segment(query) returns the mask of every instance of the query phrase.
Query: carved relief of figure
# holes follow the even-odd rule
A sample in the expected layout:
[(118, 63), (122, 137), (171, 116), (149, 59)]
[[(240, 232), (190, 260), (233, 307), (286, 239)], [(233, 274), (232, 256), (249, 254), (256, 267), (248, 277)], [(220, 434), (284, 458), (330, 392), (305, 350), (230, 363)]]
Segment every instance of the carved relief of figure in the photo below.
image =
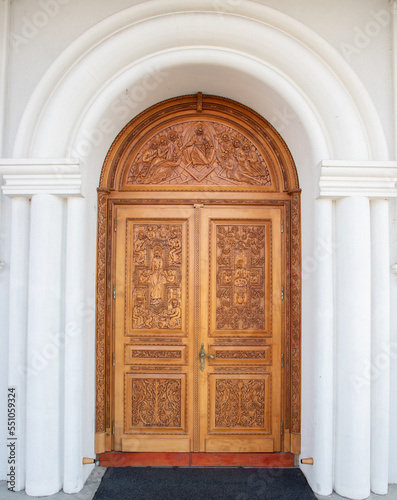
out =
[(159, 247), (155, 247), (153, 252), (153, 256), (151, 264), (151, 268), (152, 270), (150, 280), (151, 284), (150, 291), (151, 303), (159, 303), (162, 299), (162, 291), (163, 285), (166, 281), (163, 270), (164, 264), (162, 253), (162, 249)]
[(238, 259), (236, 263), (236, 268), (237, 268), (234, 275), (234, 283), (235, 287), (246, 287), (248, 283), (247, 276), (247, 271), (245, 267), (245, 264), (243, 259)]
[(137, 297), (133, 309), (133, 328), (145, 328), (143, 327), (151, 328), (152, 324), (153, 317), (144, 309), (143, 304), (143, 298)]
[(247, 298), (246, 294), (247, 292), (248, 278), (248, 272), (246, 268), (245, 263), (243, 259), (238, 259), (236, 263), (236, 269), (234, 273), (235, 298), (237, 306), (241, 306), (246, 302)]
[(225, 153), (232, 155), (234, 154), (234, 147), (235, 147), (233, 142), (230, 138), (228, 133), (222, 133), (221, 138), (221, 142), (220, 147), (222, 152)]
[(150, 175), (148, 175), (148, 181), (153, 184), (160, 183), (164, 181), (172, 175), (174, 169), (178, 167), (178, 163), (176, 163), (172, 157), (171, 150), (172, 152), (172, 145), (164, 135), (160, 139), (160, 144), (158, 150), (157, 158), (153, 162), (150, 169)]
[[(271, 179), (268, 169), (259, 149), (251, 142), (250, 138), (229, 127), (208, 121), (201, 122), (186, 122), (166, 127), (148, 140), (141, 148), (132, 162), (129, 172), (127, 184), (162, 184), (166, 182), (170, 184), (192, 184), (213, 182), (218, 185), (267, 185), (271, 184)], [(217, 176), (221, 178), (216, 181)]]
[(167, 224), (135, 225), (133, 236), (133, 288), (132, 316), (134, 328), (180, 328), (181, 306), (178, 297), (174, 303), (172, 299), (181, 295), (182, 266), (182, 239), (180, 225)]
[(266, 180), (268, 180), (266, 173), (261, 164), (261, 162), (254, 146), (250, 146), (249, 144), (245, 144), (244, 147), (244, 151), (246, 152), (248, 164), (251, 171), (257, 173), (255, 174)]
[(173, 231), (172, 236), (169, 240), (169, 245), (171, 249), (169, 253), (170, 263), (172, 265), (181, 263), (181, 259), (182, 247), (180, 239), (179, 240), (177, 231)]
[(241, 170), (244, 176), (249, 179), (251, 183), (255, 182), (259, 183), (263, 180), (267, 180), (256, 152), (255, 147), (251, 147), (248, 143), (244, 144), (242, 149), (244, 156), (244, 160), (241, 166)]
[(174, 161), (178, 161), (181, 155), (182, 143), (182, 142), (178, 134), (175, 130), (173, 130), (168, 134), (168, 138), (170, 142), (171, 146), (171, 159)]
[(174, 270), (170, 269), (165, 269), (164, 271), (164, 275), (167, 282), (171, 284), (175, 282), (176, 278), (176, 273)]
[(138, 238), (135, 240), (134, 245), (134, 262), (137, 264), (144, 264), (145, 262), (146, 256), (145, 235), (141, 230), (138, 234)]
[(178, 328), (181, 326), (181, 310), (179, 306), (179, 303), (177, 299), (172, 299), (169, 308), (169, 328), (173, 329)]
[(221, 136), (220, 149), (217, 153), (217, 158), (220, 164), (225, 171), (228, 179), (233, 180), (238, 180), (236, 177), (235, 172), (237, 165), (236, 158), (234, 152), (234, 145), (227, 133), (223, 133)]
[(158, 145), (157, 141), (152, 141), (147, 149), (143, 152), (142, 157), (140, 164), (140, 170), (137, 176), (137, 181), (141, 183), (145, 183), (149, 182), (147, 179), (151, 170), (153, 163), (157, 157), (158, 151)]
[(183, 149), (184, 155), (187, 165), (192, 164), (196, 166), (204, 166), (209, 164), (213, 161), (214, 153), (215, 155), (212, 142), (204, 134), (204, 127), (200, 122), (195, 129), (195, 135), (184, 145)]

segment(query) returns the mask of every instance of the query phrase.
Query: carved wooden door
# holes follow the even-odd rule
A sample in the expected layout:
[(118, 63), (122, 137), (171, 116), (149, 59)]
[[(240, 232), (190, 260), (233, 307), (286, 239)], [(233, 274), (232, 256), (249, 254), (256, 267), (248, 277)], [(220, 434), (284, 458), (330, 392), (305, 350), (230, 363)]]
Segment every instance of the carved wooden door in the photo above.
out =
[(115, 343), (114, 408), (114, 449), (123, 451), (174, 452), (268, 452), (280, 450), (281, 381), (282, 277), (281, 208), (189, 205), (121, 207), (116, 208), (114, 313)]

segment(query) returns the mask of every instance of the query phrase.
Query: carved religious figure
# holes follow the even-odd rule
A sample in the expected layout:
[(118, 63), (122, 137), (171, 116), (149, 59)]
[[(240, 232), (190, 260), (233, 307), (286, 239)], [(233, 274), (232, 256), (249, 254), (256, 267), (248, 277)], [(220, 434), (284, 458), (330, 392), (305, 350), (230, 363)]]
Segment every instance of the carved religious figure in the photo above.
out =
[(181, 262), (181, 257), (182, 251), (181, 242), (177, 235), (178, 234), (174, 231), (171, 238), (169, 240), (169, 244), (171, 248), (170, 253), (169, 251), (170, 259), (170, 263), (172, 264), (176, 264)]
[(151, 328), (153, 318), (152, 317), (143, 306), (143, 298), (137, 298), (133, 310), (133, 324), (134, 328), (141, 328), (146, 327)]
[(143, 231), (138, 234), (138, 239), (135, 240), (134, 247), (134, 255), (135, 263), (138, 264), (142, 264), (145, 262), (146, 256), (146, 250), (144, 238), (145, 238)]
[(193, 185), (198, 184), (226, 186), (231, 185), (238, 186), (243, 185), (268, 186), (272, 184), (271, 178), (268, 167), (257, 146), (243, 133), (225, 125), (207, 120), (197, 122), (189, 121), (167, 127), (159, 131), (146, 142), (135, 155), (128, 173), (127, 185)]
[(133, 234), (133, 268), (132, 291), (133, 302), (132, 309), (132, 327), (138, 329), (160, 328), (165, 329), (180, 329), (182, 325), (181, 295), (182, 263), (182, 233), (180, 224), (167, 224), (152, 225), (135, 224)]

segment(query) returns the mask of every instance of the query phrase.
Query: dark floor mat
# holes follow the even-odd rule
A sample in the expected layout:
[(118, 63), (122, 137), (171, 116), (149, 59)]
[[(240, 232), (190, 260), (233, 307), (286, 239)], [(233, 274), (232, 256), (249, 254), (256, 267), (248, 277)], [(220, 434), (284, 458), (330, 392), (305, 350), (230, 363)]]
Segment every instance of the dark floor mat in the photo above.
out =
[(109, 467), (106, 472), (93, 500), (216, 500), (260, 500), (317, 500), (299, 468), (210, 468), (188, 468), (174, 467), (166, 468), (144, 467)]

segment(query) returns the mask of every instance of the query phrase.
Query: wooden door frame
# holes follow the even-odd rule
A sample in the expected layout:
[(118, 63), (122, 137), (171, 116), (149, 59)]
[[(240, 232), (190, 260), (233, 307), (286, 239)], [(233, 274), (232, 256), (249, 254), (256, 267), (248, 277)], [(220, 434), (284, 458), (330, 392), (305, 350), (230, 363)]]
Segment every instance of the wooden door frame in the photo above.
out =
[[(199, 94), (184, 96), (164, 101), (146, 110), (126, 125), (113, 142), (103, 165), (98, 192), (96, 330), (96, 403), (95, 426), (95, 452), (100, 453), (112, 450), (112, 394), (114, 338), (112, 332), (112, 266), (114, 219), (114, 210), (117, 205), (162, 204), (180, 204), (189, 199), (189, 203), (222, 204), (239, 204), (283, 207), (284, 213), (285, 255), (285, 326), (283, 338), (283, 392), (282, 397), (283, 451), (300, 454), (301, 402), (301, 229), (300, 192), (296, 168), (291, 153), (282, 138), (270, 124), (254, 111), (234, 101), (220, 97)], [(203, 120), (208, 116), (222, 123), (237, 125), (248, 130), (249, 137), (262, 147), (262, 154), (268, 160), (272, 173), (272, 188), (244, 186), (233, 187), (213, 186), (130, 186), (126, 181), (131, 158), (142, 144), (149, 131), (164, 126), (171, 117), (185, 119), (193, 113), (198, 113), (199, 119)], [(236, 198), (234, 193), (246, 193), (246, 199)], [(176, 190), (183, 199), (177, 199)]]

